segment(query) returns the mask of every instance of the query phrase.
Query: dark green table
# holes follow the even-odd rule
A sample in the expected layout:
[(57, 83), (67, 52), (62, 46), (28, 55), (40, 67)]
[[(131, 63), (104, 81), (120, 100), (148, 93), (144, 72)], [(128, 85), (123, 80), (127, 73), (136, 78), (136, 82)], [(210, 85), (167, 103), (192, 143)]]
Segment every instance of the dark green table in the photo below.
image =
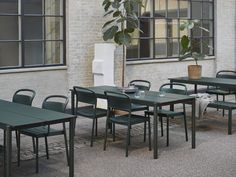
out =
[[(186, 95), (172, 94), (168, 94), (166, 93), (164, 97), (160, 97), (158, 92), (152, 91), (145, 91), (145, 96), (142, 96), (138, 98), (135, 97), (135, 94), (127, 94), (130, 96), (132, 103), (136, 103), (138, 104), (150, 106), (154, 108), (154, 115), (153, 124), (154, 136), (153, 140), (154, 150), (154, 159), (158, 159), (158, 121), (157, 117), (158, 109), (160, 106), (164, 106), (169, 105), (180, 103), (188, 103), (192, 105), (192, 119), (191, 117), (192, 125), (192, 148), (195, 148), (195, 97), (188, 96)], [(118, 87), (106, 86), (99, 86), (95, 87), (90, 87), (91, 90), (93, 90), (98, 98), (103, 98), (105, 99), (104, 91), (112, 91), (119, 92), (121, 91), (116, 88)], [(74, 103), (75, 99), (75, 94), (73, 90), (71, 90), (71, 104), (73, 114), (74, 112), (74, 108), (75, 104)]]
[(197, 92), (197, 85), (215, 86), (221, 87), (222, 88), (226, 88), (232, 90), (236, 90), (236, 79), (227, 79), (223, 78), (207, 77), (203, 77), (200, 79), (190, 79), (187, 77), (179, 77), (175, 78), (169, 78), (169, 79), (172, 84), (174, 82), (178, 83), (193, 84), (194, 86), (194, 90), (196, 94)]
[(49, 110), (28, 106), (11, 102), (0, 100), (0, 129), (4, 129), (4, 177), (11, 177), (11, 165), (12, 143), (12, 131), (17, 130), (34, 127), (60, 123), (69, 122), (69, 138), (70, 138), (69, 142), (70, 146), (69, 163), (69, 177), (74, 177), (74, 142), (75, 116), (73, 115), (61, 113)]

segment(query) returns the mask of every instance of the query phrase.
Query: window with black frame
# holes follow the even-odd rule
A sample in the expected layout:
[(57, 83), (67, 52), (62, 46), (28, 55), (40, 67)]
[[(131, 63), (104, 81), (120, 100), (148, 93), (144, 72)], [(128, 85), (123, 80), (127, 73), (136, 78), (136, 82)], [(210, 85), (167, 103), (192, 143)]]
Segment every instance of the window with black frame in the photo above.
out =
[(65, 65), (65, 40), (64, 33), (65, 26), (64, 9), (64, 0), (0, 0), (0, 23), (2, 24), (0, 30), (0, 69), (44, 66)]
[[(209, 56), (214, 55), (214, 49), (212, 48), (214, 45), (214, 0), (143, 0), (144, 6), (142, 7), (137, 7), (137, 14), (139, 18), (139, 26), (141, 31), (135, 31), (132, 36), (132, 41), (131, 45), (127, 47), (127, 60), (130, 61), (141, 60), (160, 59), (179, 58), (181, 49), (180, 40), (182, 35), (186, 34), (191, 36), (192, 43), (195, 51), (201, 52)], [(180, 31), (179, 27), (184, 21), (192, 19), (199, 20), (199, 25), (209, 30), (209, 33), (199, 29), (193, 30), (190, 35), (190, 31)], [(206, 46), (213, 46), (209, 47)]]

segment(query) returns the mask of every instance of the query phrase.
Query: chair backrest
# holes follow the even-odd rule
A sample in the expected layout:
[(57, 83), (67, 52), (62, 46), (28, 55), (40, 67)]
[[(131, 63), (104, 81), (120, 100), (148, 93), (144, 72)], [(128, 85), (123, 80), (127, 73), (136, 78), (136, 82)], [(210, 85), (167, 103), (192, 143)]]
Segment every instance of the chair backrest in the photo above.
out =
[(97, 99), (96, 95), (92, 90), (82, 87), (74, 86), (73, 88), (76, 95), (76, 102), (80, 102), (90, 104), (96, 105), (97, 103)]
[(32, 105), (33, 98), (34, 100), (35, 94), (36, 94), (34, 90), (28, 89), (20, 89), (16, 91), (13, 96), (12, 102), (23, 104), (32, 106), (30, 105)]
[(46, 97), (43, 102), (42, 104), (42, 108), (45, 109), (47, 109), (55, 111), (64, 113), (69, 100), (68, 97), (61, 95), (53, 95)]
[(133, 80), (129, 82), (128, 86), (134, 85), (134, 86), (140, 90), (150, 90), (151, 84), (149, 81), (145, 80)]
[(178, 94), (187, 95), (187, 88), (184, 84), (172, 83), (165, 83), (167, 84), (163, 84), (160, 88), (159, 91), (163, 91), (167, 93), (171, 93)]
[(131, 102), (129, 96), (125, 94), (121, 93), (114, 92), (108, 91), (103, 92), (105, 93), (107, 100), (109, 110), (110, 109), (116, 109), (118, 110), (130, 112), (131, 108)]
[(236, 71), (226, 70), (220, 70), (222, 71), (218, 71), (216, 75), (217, 78), (225, 78), (232, 79), (236, 79)]

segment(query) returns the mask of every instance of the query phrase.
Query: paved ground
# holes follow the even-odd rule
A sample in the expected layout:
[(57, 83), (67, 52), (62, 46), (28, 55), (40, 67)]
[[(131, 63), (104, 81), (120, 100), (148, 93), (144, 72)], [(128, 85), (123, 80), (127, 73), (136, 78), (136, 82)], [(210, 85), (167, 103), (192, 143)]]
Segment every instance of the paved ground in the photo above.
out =
[[(221, 113), (214, 110), (209, 110), (204, 119), (197, 121), (197, 146), (195, 150), (191, 149), (191, 141), (185, 142), (183, 125), (178, 121), (172, 122), (170, 130), (170, 147), (165, 147), (165, 137), (159, 137), (159, 159), (155, 160), (152, 158), (153, 152), (148, 150), (148, 145), (143, 142), (143, 135), (142, 126), (133, 127), (131, 143), (128, 159), (125, 156), (124, 142), (125, 132), (123, 128), (117, 129), (117, 141), (113, 143), (110, 137), (106, 151), (103, 151), (104, 118), (99, 121), (99, 135), (96, 140), (93, 148), (89, 147), (91, 120), (87, 119), (79, 119), (77, 122), (75, 142), (75, 177), (126, 177), (130, 176), (135, 177), (223, 177), (236, 177), (236, 119), (233, 125), (233, 135), (227, 135), (227, 118), (222, 118)], [(66, 165), (66, 159), (64, 151), (63, 137), (53, 138), (49, 138), (50, 154), (50, 158), (48, 161), (44, 155), (44, 140), (40, 142), (41, 155), (40, 162), (40, 173), (35, 175), (35, 162), (32, 150), (32, 143), (30, 137), (22, 137), (22, 150), (21, 154), (22, 158), (21, 166), (17, 167), (16, 163), (13, 164), (13, 177), (64, 177), (68, 176), (68, 168)], [(0, 163), (0, 174), (2, 174), (2, 166)], [(189, 135), (191, 135), (190, 124), (189, 125)], [(15, 147), (13, 141), (13, 149)]]

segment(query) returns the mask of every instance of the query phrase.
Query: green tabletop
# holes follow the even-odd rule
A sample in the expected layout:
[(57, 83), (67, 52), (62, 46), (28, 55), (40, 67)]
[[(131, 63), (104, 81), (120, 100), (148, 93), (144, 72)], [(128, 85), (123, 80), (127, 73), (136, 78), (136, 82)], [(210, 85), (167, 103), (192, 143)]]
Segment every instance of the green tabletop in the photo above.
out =
[[(184, 102), (191, 101), (196, 98), (187, 95), (173, 94), (167, 93), (163, 94), (166, 96), (160, 97), (160, 96), (159, 92), (153, 91), (145, 91), (145, 96), (135, 97), (135, 93), (131, 93), (127, 94), (131, 99), (132, 102), (135, 103), (147, 105), (151, 106), (156, 105), (161, 106)], [(90, 89), (94, 91), (99, 98), (105, 98), (104, 91), (110, 91), (121, 92), (117, 87), (107, 86), (98, 86), (96, 87), (90, 87)]]
[(190, 79), (187, 77), (179, 77), (175, 78), (170, 78), (168, 79), (172, 82), (175, 82), (189, 84), (203, 85), (214, 86), (225, 87), (231, 89), (235, 89), (236, 87), (236, 79), (227, 79), (223, 78), (207, 77), (203, 77), (200, 79)]

